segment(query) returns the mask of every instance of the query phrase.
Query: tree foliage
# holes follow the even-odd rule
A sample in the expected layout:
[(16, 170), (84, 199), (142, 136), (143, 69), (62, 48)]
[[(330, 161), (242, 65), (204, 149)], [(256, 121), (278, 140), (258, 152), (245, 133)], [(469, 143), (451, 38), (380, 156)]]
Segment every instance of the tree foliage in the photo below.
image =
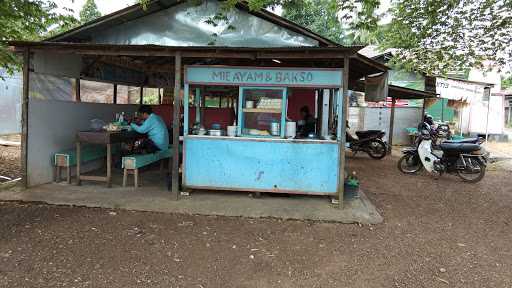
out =
[(80, 18), (80, 22), (83, 24), (91, 21), (102, 16), (100, 11), (99, 11), (97, 6), (94, 0), (86, 0), (86, 2), (82, 8), (79, 13)]
[[(354, 17), (353, 13), (347, 13), (343, 14), (339, 9), (337, 0), (300, 0), (287, 2), (282, 5), (283, 11), (282, 16), (319, 34), (342, 45), (360, 45), (377, 44), (381, 41), (382, 35), (382, 27), (377, 25), (373, 22), (376, 18), (372, 9), (365, 5), (368, 15), (362, 12)], [(365, 22), (361, 19), (369, 19), (374, 18)], [(348, 25), (354, 21), (358, 22), (350, 25)]]
[(508, 90), (512, 89), (512, 75), (509, 74), (505, 76), (502, 76), (501, 81), (501, 86), (502, 90)]
[[(359, 38), (359, 42), (378, 41), (382, 49), (391, 48), (397, 48), (393, 64), (409, 70), (415, 70), (431, 74), (445, 74), (452, 70), (463, 70), (470, 67), (481, 67), (484, 60), (492, 60), (498, 68), (503, 67), (512, 60), (512, 0), (394, 0), (390, 11), (392, 22), (382, 27), (378, 25), (380, 16), (376, 12), (381, 3), (381, 0), (331, 0), (329, 5), (318, 5), (335, 11), (323, 12), (327, 15), (338, 15), (345, 24), (353, 31), (354, 39)], [(248, 0), (249, 6), (253, 9), (259, 9), (275, 5), (281, 5), (285, 7), (295, 1), (285, 0), (278, 1), (262, 0)], [(302, 23), (323, 35), (329, 37), (324, 27), (317, 27), (325, 19), (317, 19), (312, 22), (309, 13), (303, 13), (307, 20)], [(351, 42), (348, 40), (341, 40), (341, 43)], [(365, 40), (364, 34), (370, 36)], [(323, 23), (333, 23), (327, 20)]]
[(340, 44), (351, 44), (348, 38), (347, 32), (343, 26), (340, 17), (337, 16), (336, 1), (330, 0), (303, 0), (301, 1), (291, 1), (283, 4), (283, 14), (282, 16), (321, 35)]
[[(381, 48), (397, 48), (394, 65), (433, 74), (444, 74), (452, 70), (463, 70), (469, 67), (479, 67), (484, 60), (491, 60), (499, 67), (503, 67), (512, 61), (512, 0), (392, 0), (391, 23), (383, 27), (379, 25), (380, 16), (376, 12), (382, 0), (247, 0), (250, 9), (256, 10), (270, 7), (283, 6), (286, 17), (342, 44), (380, 43)], [(0, 58), (0, 66), (11, 69), (17, 58), (6, 50), (5, 40), (37, 40), (44, 36), (76, 25), (78, 21), (71, 16), (58, 14), (56, 4), (51, 0), (0, 0)], [(89, 21), (100, 16), (93, 0), (88, 0), (80, 16), (81, 21)], [(238, 0), (227, 0), (222, 2), (225, 9), (232, 9)], [(149, 4), (149, 0), (138, 0), (144, 8)], [(223, 21), (222, 11), (218, 17), (208, 20)]]
[(481, 68), (484, 60), (492, 60), (497, 67), (503, 67), (512, 60), (512, 50), (510, 46), (512, 42), (512, 0), (457, 0), (441, 1), (406, 0), (402, 1), (395, 1), (391, 11), (393, 17), (391, 23), (387, 28), (382, 46), (386, 48), (398, 48), (395, 62), (406, 68), (419, 70), (431, 74), (443, 74), (452, 70), (461, 70), (472, 67)]
[(0, 1), (0, 67), (5, 69), (10, 73), (17, 69), (19, 62), (18, 58), (8, 50), (5, 41), (12, 40), (38, 40), (48, 33), (51, 28), (60, 27), (67, 27), (76, 21), (73, 16), (63, 15), (55, 11), (57, 6), (53, 1), (35, 0), (9, 0), (7, 1)]

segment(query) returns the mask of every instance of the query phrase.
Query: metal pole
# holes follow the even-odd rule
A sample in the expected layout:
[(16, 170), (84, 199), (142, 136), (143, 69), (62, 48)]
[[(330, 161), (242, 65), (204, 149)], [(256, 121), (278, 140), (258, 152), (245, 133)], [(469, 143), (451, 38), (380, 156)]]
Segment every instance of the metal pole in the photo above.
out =
[(484, 95), (488, 97), (488, 107), (487, 112), (486, 129), (486, 136), (485, 141), (488, 142), (489, 130), (489, 120), (490, 112), (491, 100), (490, 89), (489, 87), (485, 87), (484, 90)]
[(143, 103), (143, 92), (144, 90), (142, 86), (140, 88), (140, 95), (139, 104), (142, 105)]
[(197, 123), (201, 124), (201, 107), (200, 103), (201, 103), (200, 99), (201, 95), (200, 92), (200, 88), (196, 88), (195, 91), (195, 95), (194, 99), (195, 105), (195, 123)]
[(27, 47), (24, 52), (23, 71), (23, 84), (22, 107), (22, 128), (21, 151), (22, 181), (23, 188), (28, 188), (28, 120), (29, 116), (28, 112), (29, 106), (29, 80), (30, 58), (30, 49)]
[(178, 200), (179, 190), (179, 153), (180, 115), (180, 107), (181, 99), (180, 95), (181, 87), (181, 51), (177, 51), (175, 55), (175, 69), (174, 74), (175, 74), (173, 110), (173, 144), (172, 171), (172, 197), (174, 200)]
[(392, 149), (393, 142), (393, 138), (394, 122), (395, 114), (396, 98), (394, 97), (392, 97), (392, 102), (391, 106), (390, 119), (389, 134), (388, 138), (389, 148), (389, 153), (391, 153)]
[(338, 131), (338, 142), (339, 156), (338, 179), (338, 192), (339, 208), (343, 210), (344, 204), (344, 193), (345, 173), (346, 161), (345, 156), (346, 136), (345, 136), (347, 116), (348, 106), (347, 108), (348, 100), (348, 93), (349, 71), (349, 55), (345, 55), (344, 60), (343, 75), (342, 86), (343, 92), (340, 97), (339, 97), (341, 101), (337, 104), (341, 106), (342, 115), (338, 115), (338, 126), (342, 127)]

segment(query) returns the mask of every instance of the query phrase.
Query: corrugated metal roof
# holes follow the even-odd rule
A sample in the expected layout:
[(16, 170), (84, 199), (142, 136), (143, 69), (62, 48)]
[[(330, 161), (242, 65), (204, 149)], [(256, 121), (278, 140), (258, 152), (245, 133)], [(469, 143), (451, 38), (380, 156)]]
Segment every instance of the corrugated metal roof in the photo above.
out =
[[(152, 0), (144, 11), (140, 4), (136, 4), (112, 13), (101, 17), (65, 32), (46, 39), (44, 41), (56, 41), (73, 42), (81, 40), (79, 35), (84, 33), (91, 32), (95, 29), (102, 29), (103, 26), (109, 27), (116, 25), (142, 17), (147, 16), (154, 13), (188, 1), (190, 0)], [(341, 45), (310, 30), (295, 23), (266, 10), (255, 11), (249, 9), (248, 5), (240, 1), (236, 6), (237, 9), (243, 10), (253, 15), (264, 19), (272, 23), (316, 40), (323, 46), (341, 46)]]

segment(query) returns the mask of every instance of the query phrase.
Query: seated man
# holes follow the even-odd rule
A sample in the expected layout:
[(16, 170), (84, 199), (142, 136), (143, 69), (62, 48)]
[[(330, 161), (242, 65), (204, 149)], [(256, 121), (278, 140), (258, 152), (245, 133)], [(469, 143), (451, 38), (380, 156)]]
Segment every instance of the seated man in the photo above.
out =
[(158, 151), (162, 151), (168, 149), (169, 143), (169, 136), (167, 128), (164, 122), (161, 117), (153, 113), (152, 108), (147, 105), (141, 105), (138, 110), (140, 116), (144, 122), (140, 125), (133, 123), (130, 124), (131, 128), (137, 132), (143, 134), (147, 134), (147, 138), (138, 141), (134, 145), (138, 147), (135, 150), (141, 151), (143, 153), (154, 153)]
[(298, 135), (303, 138), (307, 138), (310, 134), (315, 134), (316, 125), (316, 121), (314, 117), (310, 112), (308, 106), (304, 106), (300, 109), (300, 113), (302, 117), (302, 120), (299, 120), (298, 125)]

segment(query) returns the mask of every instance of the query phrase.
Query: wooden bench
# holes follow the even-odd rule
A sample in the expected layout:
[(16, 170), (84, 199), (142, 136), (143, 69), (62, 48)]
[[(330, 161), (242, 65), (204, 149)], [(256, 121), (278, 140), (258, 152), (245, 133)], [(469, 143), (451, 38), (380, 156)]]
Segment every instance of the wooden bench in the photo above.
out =
[(128, 174), (134, 174), (134, 187), (138, 189), (139, 183), (139, 169), (150, 164), (160, 161), (160, 171), (163, 172), (164, 161), (162, 160), (170, 158), (173, 150), (169, 148), (169, 149), (150, 154), (137, 154), (126, 156), (122, 158), (123, 172), (123, 187), (126, 187), (127, 183)]
[[(55, 177), (54, 178), (55, 182), (60, 182), (62, 168), (66, 168), (66, 180), (69, 185), (71, 182), (71, 175), (70, 168), (77, 165), (77, 158), (76, 149), (70, 149), (65, 151), (59, 152), (54, 154)], [(98, 145), (90, 145), (81, 149), (81, 163), (89, 162), (94, 160), (101, 159), (106, 157), (106, 147)], [(111, 153), (116, 153), (120, 150), (118, 146), (112, 147), (113, 152)]]

